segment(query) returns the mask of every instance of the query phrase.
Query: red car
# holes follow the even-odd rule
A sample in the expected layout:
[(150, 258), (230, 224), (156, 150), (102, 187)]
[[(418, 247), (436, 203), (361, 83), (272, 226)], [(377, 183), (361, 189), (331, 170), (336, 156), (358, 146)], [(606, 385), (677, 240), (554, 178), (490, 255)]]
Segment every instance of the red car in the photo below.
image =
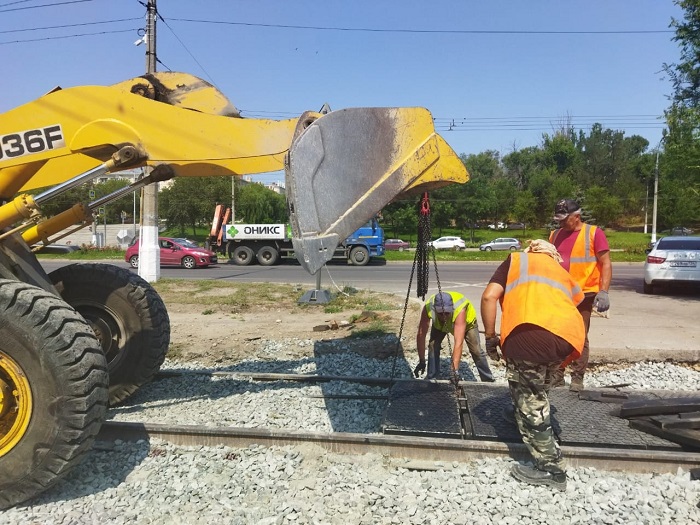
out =
[[(158, 241), (160, 248), (160, 262), (161, 266), (181, 266), (188, 269), (193, 269), (199, 267), (208, 267), (209, 265), (217, 263), (217, 255), (213, 252), (200, 247), (191, 241), (181, 238), (171, 238), (159, 237)], [(125, 260), (134, 268), (138, 268), (139, 250), (139, 243), (138, 239), (126, 249)]]
[(384, 244), (385, 250), (395, 250), (402, 251), (410, 247), (410, 243), (404, 241), (400, 239), (387, 239)]

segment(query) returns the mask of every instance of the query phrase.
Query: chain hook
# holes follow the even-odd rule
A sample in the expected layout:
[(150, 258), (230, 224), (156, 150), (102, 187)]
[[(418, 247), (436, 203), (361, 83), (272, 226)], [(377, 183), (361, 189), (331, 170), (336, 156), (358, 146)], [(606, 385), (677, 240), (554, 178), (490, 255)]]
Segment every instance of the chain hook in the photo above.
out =
[(428, 192), (424, 192), (422, 200), (421, 203), (420, 214), (424, 216), (429, 215), (430, 213), (430, 204), (429, 199)]

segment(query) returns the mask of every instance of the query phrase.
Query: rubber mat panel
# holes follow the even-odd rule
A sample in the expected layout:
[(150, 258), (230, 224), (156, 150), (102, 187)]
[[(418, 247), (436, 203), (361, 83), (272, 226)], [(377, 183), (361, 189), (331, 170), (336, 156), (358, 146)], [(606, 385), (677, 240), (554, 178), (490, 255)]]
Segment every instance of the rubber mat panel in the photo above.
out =
[(440, 437), (461, 439), (462, 435), (461, 429), (458, 397), (455, 388), (450, 384), (440, 384), (428, 381), (417, 381), (400, 382), (394, 385), (390, 392), (390, 400), (387, 409), (382, 431), (386, 434), (393, 434)]
[(596, 445), (627, 448), (655, 448), (674, 449), (680, 447), (676, 444), (630, 427), (627, 420), (618, 417), (619, 404), (580, 400), (578, 394), (565, 388), (555, 388), (550, 393), (553, 425), (561, 443), (565, 445), (580, 445), (585, 446)]
[[(599, 446), (603, 447), (677, 449), (679, 445), (646, 433), (630, 428), (627, 421), (616, 416), (620, 404), (580, 400), (577, 393), (571, 392), (566, 388), (557, 388), (550, 391), (551, 419), (552, 426), (560, 444), (572, 446)], [(509, 421), (504, 415), (504, 409), (512, 403), (508, 387), (504, 386), (482, 385), (477, 383), (464, 386), (464, 390), (474, 439), (495, 440), (505, 442), (521, 442), (521, 436), (514, 421)]]
[(522, 440), (516, 424), (504, 417), (504, 409), (513, 403), (507, 386), (489, 386), (477, 384), (470, 384), (463, 387), (472, 428), (472, 435), (466, 438), (496, 440), (506, 442), (521, 442)]

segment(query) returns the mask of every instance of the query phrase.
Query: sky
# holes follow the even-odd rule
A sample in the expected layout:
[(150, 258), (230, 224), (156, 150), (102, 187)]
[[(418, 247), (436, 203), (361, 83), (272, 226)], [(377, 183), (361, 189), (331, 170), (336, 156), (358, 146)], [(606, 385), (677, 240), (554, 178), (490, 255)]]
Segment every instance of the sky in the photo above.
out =
[[(663, 64), (679, 62), (680, 51), (669, 23), (684, 13), (670, 0), (420, 0), (158, 0), (157, 45), (158, 71), (185, 71), (215, 84), (247, 118), (288, 119), (327, 104), (333, 109), (375, 106), (421, 106), (431, 110), (437, 130), (458, 154), (476, 154), (490, 149), (504, 155), (516, 149), (541, 145), (543, 137), (567, 122), (586, 133), (595, 121), (610, 129), (643, 136), (654, 149), (662, 136), (664, 110), (668, 107), (671, 84), (662, 71)], [(136, 45), (145, 26), (146, 0), (0, 0), (0, 58), (4, 75), (0, 87), (0, 113), (36, 99), (57, 86), (108, 85), (145, 73), (145, 45)], [(266, 182), (284, 179), (281, 173), (257, 178)]]

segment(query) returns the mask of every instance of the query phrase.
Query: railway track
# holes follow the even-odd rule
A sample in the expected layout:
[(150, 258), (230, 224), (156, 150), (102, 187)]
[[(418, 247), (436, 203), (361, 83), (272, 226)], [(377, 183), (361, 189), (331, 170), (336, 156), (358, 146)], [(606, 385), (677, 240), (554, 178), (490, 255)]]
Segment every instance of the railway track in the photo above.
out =
[[(103, 443), (117, 440), (128, 441), (159, 439), (176, 445), (193, 446), (214, 446), (247, 447), (251, 445), (280, 446), (311, 444), (333, 453), (350, 454), (379, 454), (406, 468), (432, 470), (451, 462), (464, 462), (485, 458), (508, 457), (519, 460), (526, 460), (530, 457), (523, 443), (501, 441), (497, 439), (471, 439), (463, 432), (462, 439), (374, 433), (318, 432), (281, 429), (199, 425), (176, 425), (142, 422), (109, 421), (103, 425), (98, 440)], [(700, 467), (700, 451), (651, 449), (614, 446), (601, 446), (562, 446), (562, 450), (571, 466), (587, 466), (599, 469), (641, 473), (676, 473), (678, 469), (691, 470)], [(243, 372), (167, 371), (158, 374), (161, 380), (190, 374), (259, 381), (291, 381), (309, 383), (321, 383), (333, 381), (357, 382), (373, 386), (389, 386), (392, 382), (389, 378)], [(388, 395), (328, 395), (317, 396), (334, 399), (388, 399)], [(395, 379), (393, 382), (414, 382), (410, 379)], [(459, 398), (463, 406), (465, 399)]]

